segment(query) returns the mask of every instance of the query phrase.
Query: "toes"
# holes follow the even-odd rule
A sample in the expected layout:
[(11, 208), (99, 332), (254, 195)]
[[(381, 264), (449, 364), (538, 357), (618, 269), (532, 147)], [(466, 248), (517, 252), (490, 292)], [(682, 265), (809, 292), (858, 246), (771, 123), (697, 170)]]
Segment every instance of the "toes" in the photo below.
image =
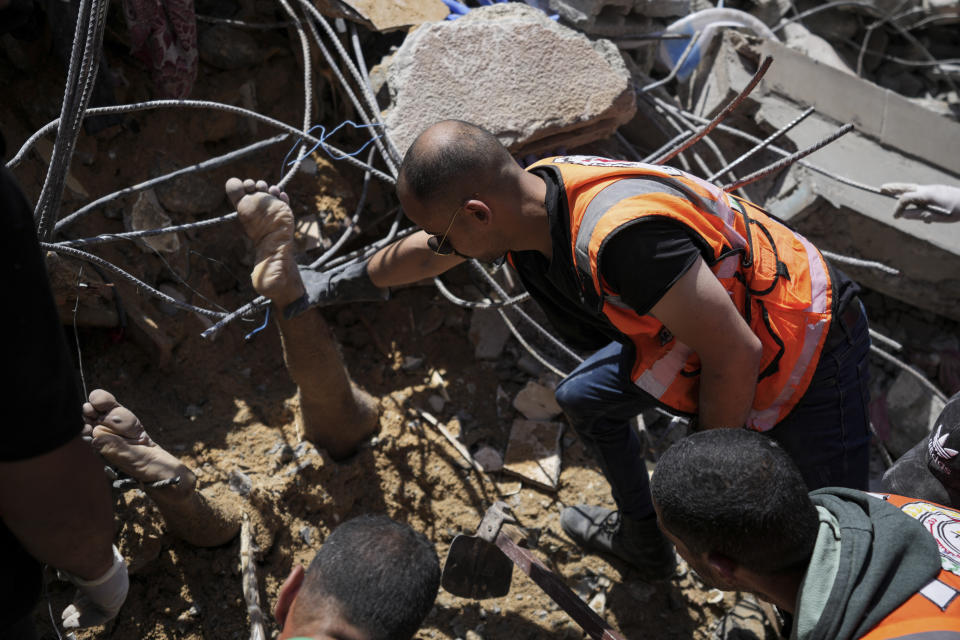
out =
[(244, 182), (234, 176), (226, 181), (225, 186), (226, 194), (232, 205), (236, 207), (241, 198), (245, 195)]
[(84, 410), (86, 415), (86, 406), (89, 405), (92, 409), (101, 414), (108, 412), (115, 408), (120, 406), (114, 395), (104, 389), (94, 389), (89, 395), (89, 402), (84, 405)]
[(140, 441), (145, 435), (145, 431), (141, 422), (132, 412), (123, 407), (116, 407), (100, 420), (100, 424), (116, 434), (125, 438)]
[(269, 187), (268, 193), (273, 196), (278, 198), (284, 202), (284, 203), (289, 205), (289, 196), (276, 185), (273, 185)]
[(263, 180), (258, 180), (256, 183), (256, 190), (265, 192), (267, 191), (269, 186), (267, 182)]
[(243, 186), (247, 194), (253, 193), (257, 190), (255, 181), (251, 179), (247, 179), (243, 181)]

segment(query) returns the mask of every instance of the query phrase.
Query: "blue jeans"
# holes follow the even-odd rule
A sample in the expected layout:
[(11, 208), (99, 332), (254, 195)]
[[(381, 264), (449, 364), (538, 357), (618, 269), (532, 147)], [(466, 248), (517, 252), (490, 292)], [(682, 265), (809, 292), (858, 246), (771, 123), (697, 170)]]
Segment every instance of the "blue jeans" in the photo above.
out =
[[(867, 358), (870, 344), (866, 315), (859, 300), (853, 300), (850, 311), (835, 319), (808, 390), (787, 417), (766, 433), (780, 443), (796, 463), (810, 490), (832, 485), (866, 490), (869, 450), (868, 384), (869, 379)], [(631, 362), (620, 343), (611, 343), (588, 358), (558, 385), (556, 399), (585, 446), (596, 458), (609, 484), (618, 507), (624, 516), (638, 520), (653, 514), (648, 478), (638, 438), (629, 421), (644, 410), (658, 405), (655, 399), (630, 381)]]

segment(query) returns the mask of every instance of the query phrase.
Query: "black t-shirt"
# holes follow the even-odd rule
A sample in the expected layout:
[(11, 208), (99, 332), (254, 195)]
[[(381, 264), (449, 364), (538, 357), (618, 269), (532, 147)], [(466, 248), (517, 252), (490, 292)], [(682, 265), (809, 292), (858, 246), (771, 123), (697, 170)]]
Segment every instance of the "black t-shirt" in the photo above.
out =
[(711, 257), (703, 252), (686, 226), (679, 222), (668, 218), (649, 216), (634, 222), (618, 230), (607, 240), (600, 257), (600, 273), (608, 286), (620, 295), (621, 299), (640, 315), (645, 315), (695, 262), (700, 256)]
[[(43, 259), (36, 237), (31, 208), (8, 170), (0, 165), (0, 259), (3, 265), (6, 305), (0, 317), (0, 334), (3, 340), (3, 363), (8, 374), (4, 394), (17, 418), (8, 424), (0, 441), (0, 463), (23, 460), (55, 450), (75, 437), (82, 429), (80, 394), (72, 361), (50, 289)], [(0, 562), (3, 578), (0, 582), (0, 637), (4, 628), (28, 614), (40, 596), (40, 566), (0, 520)], [(0, 135), (0, 150), (4, 142)]]

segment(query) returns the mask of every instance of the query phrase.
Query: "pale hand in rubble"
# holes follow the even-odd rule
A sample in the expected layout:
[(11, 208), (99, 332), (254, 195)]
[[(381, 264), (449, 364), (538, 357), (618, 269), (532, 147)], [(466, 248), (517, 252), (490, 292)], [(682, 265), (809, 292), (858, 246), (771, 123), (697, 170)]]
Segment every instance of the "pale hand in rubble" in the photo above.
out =
[(73, 583), (78, 588), (73, 602), (64, 609), (61, 617), (63, 627), (68, 630), (104, 624), (117, 615), (125, 600), (129, 589), (129, 578), (126, 564), (122, 556), (114, 545), (112, 549), (113, 557), (113, 564), (103, 575), (92, 580), (83, 580), (66, 572), (60, 571), (60, 577)]
[[(940, 218), (944, 214), (921, 210), (926, 206), (936, 206), (955, 216), (948, 221), (956, 221), (960, 219), (960, 188), (946, 185), (921, 185), (910, 183), (886, 183), (881, 186), (881, 191), (886, 194), (898, 196), (898, 204), (893, 217), (905, 217), (922, 219), (929, 222)], [(919, 209), (909, 211), (905, 211), (910, 205)]]

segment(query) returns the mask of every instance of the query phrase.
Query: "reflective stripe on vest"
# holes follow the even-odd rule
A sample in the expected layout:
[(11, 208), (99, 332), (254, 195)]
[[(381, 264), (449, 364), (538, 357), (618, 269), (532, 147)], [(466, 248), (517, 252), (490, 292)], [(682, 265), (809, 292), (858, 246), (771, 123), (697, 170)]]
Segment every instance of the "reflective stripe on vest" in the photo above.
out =
[[(679, 209), (654, 213), (678, 220), (703, 238), (715, 253), (710, 268), (735, 300), (738, 291), (744, 306), (740, 311), (763, 343), (772, 381), (761, 381), (746, 426), (761, 431), (770, 429), (786, 415), (803, 394), (815, 369), (827, 330), (832, 293), (827, 267), (815, 246), (756, 209), (752, 217), (739, 202), (708, 182), (671, 168), (626, 162), (591, 164), (593, 158), (571, 157), (543, 160), (534, 166), (551, 164), (561, 172), (569, 203), (573, 258), (583, 284), (591, 283), (602, 304), (599, 310), (637, 346), (638, 359), (632, 376), (636, 385), (673, 409), (689, 413), (696, 412), (696, 373), (688, 365), (697, 358), (691, 348), (674, 339), (668, 348), (654, 340), (662, 326), (650, 316), (638, 316), (616, 295), (604, 288), (599, 277), (598, 256), (606, 237), (622, 225), (654, 212), (641, 210), (631, 213), (618, 205), (629, 199), (647, 195), (667, 196), (687, 202), (698, 214)], [(793, 311), (769, 310), (763, 303), (779, 294), (773, 290), (782, 285), (778, 250), (769, 229), (780, 238), (789, 237), (791, 268), (809, 280), (809, 296), (797, 301), (807, 306)], [(766, 291), (751, 290), (758, 272), (751, 269), (756, 242), (773, 248), (778, 270)], [(789, 328), (788, 345), (776, 335), (776, 326)], [(649, 353), (660, 353), (656, 360), (640, 365), (644, 348)], [(616, 208), (616, 217), (606, 221), (607, 213)], [(778, 369), (785, 352), (787, 369)], [(767, 257), (763, 267), (768, 269), (774, 260)], [(754, 306), (760, 318), (750, 318)], [(703, 236), (707, 227), (714, 239)], [(771, 360), (772, 352), (781, 349)], [(732, 282), (736, 275), (741, 283)]]

